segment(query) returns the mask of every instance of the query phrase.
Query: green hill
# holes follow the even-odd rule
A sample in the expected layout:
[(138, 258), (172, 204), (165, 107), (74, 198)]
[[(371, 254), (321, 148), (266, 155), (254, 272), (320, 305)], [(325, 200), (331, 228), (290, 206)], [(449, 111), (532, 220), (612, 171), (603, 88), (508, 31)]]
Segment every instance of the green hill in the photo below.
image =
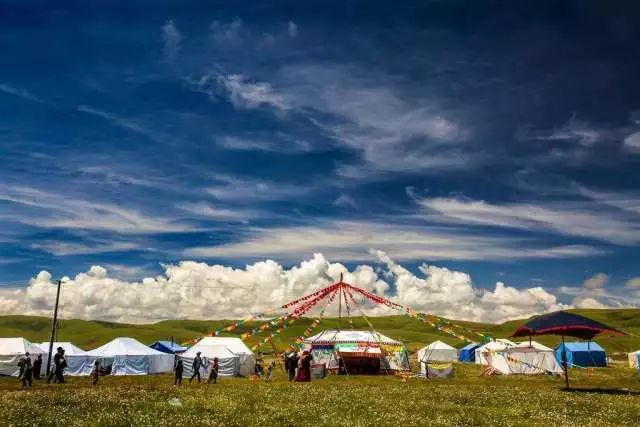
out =
[[(70, 341), (83, 348), (94, 348), (120, 336), (133, 337), (147, 344), (160, 339), (182, 342), (205, 335), (235, 322), (231, 320), (200, 321), (196, 320), (167, 320), (152, 324), (133, 325), (99, 321), (69, 320), (60, 320), (57, 336), (58, 341)], [(611, 353), (617, 355), (640, 348), (640, 309), (618, 309), (614, 310), (571, 310), (631, 334), (625, 337), (615, 337), (603, 336), (596, 340)], [(404, 316), (370, 317), (371, 322), (378, 332), (404, 342), (413, 350), (438, 339), (460, 348), (465, 343), (452, 336), (439, 332), (418, 320)], [(50, 318), (29, 316), (0, 316), (0, 337), (13, 337), (22, 336), (34, 342), (40, 342), (49, 340), (51, 322)], [(455, 330), (460, 334), (476, 340), (482, 339), (475, 332), (487, 334), (496, 338), (508, 337), (524, 320), (516, 320), (498, 324), (489, 324), (451, 320)], [(282, 350), (297, 337), (302, 335), (305, 329), (312, 323), (313, 319), (304, 318), (297, 321), (283, 331), (274, 341), (276, 349)], [(226, 333), (223, 335), (238, 336), (264, 322), (248, 322), (232, 333)], [(315, 331), (337, 328), (339, 323), (338, 319), (325, 318)], [(537, 341), (549, 346), (555, 346), (559, 340), (557, 336), (536, 337)], [(361, 316), (352, 319), (354, 329), (369, 329), (367, 322)], [(265, 337), (266, 333), (247, 339), (249, 345), (253, 345), (259, 337)], [(342, 318), (342, 329), (349, 329), (352, 325), (346, 320)], [(272, 345), (265, 345), (260, 349), (265, 352), (272, 352)]]

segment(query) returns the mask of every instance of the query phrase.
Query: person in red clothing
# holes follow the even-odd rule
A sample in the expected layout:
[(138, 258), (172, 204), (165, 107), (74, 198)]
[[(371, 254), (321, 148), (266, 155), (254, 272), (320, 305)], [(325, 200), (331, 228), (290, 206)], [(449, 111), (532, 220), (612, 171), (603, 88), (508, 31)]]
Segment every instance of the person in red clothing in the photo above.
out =
[(295, 379), (296, 382), (311, 382), (311, 365), (312, 357), (310, 353), (305, 350), (302, 354), (299, 360), (298, 365), (298, 370)]

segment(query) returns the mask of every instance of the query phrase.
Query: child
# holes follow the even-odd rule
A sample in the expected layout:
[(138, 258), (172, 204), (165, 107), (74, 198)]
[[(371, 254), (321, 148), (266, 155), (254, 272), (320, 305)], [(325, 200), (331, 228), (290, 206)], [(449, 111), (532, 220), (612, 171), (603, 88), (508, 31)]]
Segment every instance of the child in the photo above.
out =
[(214, 357), (212, 365), (210, 369), (210, 375), (209, 373), (208, 383), (212, 382), (216, 385), (219, 371), (219, 362), (217, 357)]

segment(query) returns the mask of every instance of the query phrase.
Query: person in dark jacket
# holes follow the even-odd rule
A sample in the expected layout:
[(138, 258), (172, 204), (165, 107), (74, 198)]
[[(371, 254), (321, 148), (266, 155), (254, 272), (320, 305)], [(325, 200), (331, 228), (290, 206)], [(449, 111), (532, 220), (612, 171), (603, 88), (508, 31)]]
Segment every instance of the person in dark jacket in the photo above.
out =
[(24, 357), (20, 360), (19, 364), (21, 372), (19, 377), (22, 383), (22, 387), (32, 387), (32, 377), (33, 371), (32, 364), (29, 353), (27, 352)]
[(91, 373), (92, 381), (92, 385), (97, 385), (101, 372), (101, 368), (99, 359), (96, 359), (93, 364), (92, 370)]
[(43, 360), (42, 359), (42, 355), (40, 354), (39, 353), (36, 359), (33, 363), (33, 369), (32, 367), (33, 373), (33, 377), (35, 380), (39, 380), (41, 372)]
[(208, 381), (206, 382), (210, 383), (212, 382), (216, 385), (219, 371), (219, 361), (217, 357), (214, 357), (212, 367), (211, 365)]
[(189, 381), (191, 383), (193, 379), (197, 377), (198, 383), (202, 382), (201, 381), (200, 369), (203, 365), (203, 361), (201, 357), (201, 352), (197, 352), (195, 359), (194, 357), (193, 366), (192, 364), (193, 373)]
[(299, 359), (297, 353), (293, 352), (287, 357), (286, 362), (286, 367), (289, 381), (293, 381), (295, 377)]
[(50, 383), (53, 378), (54, 382), (61, 383), (65, 383), (64, 376), (64, 370), (67, 366), (65, 355), (64, 357), (65, 352), (62, 347), (58, 347), (56, 354), (53, 359), (54, 361), (54, 370), (50, 373), (46, 383)]
[(175, 371), (174, 385), (177, 386), (181, 386), (184, 368), (182, 359), (178, 358), (175, 367), (174, 371)]

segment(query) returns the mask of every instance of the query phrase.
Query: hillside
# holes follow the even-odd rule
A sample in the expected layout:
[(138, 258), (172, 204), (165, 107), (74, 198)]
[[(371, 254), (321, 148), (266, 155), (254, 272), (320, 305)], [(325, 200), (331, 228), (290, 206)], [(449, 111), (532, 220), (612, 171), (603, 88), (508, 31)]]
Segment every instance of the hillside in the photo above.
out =
[[(103, 344), (116, 337), (123, 336), (133, 337), (145, 343), (150, 343), (156, 340), (173, 338), (180, 343), (206, 334), (214, 330), (232, 324), (232, 320), (199, 321), (195, 320), (167, 320), (152, 324), (135, 325), (96, 321), (72, 320), (60, 320), (57, 339), (61, 341), (70, 341), (85, 349), (91, 349)], [(629, 333), (627, 337), (601, 337), (596, 340), (611, 353), (621, 353), (640, 349), (640, 309), (619, 309), (617, 310), (573, 310), (573, 311)], [(455, 338), (437, 331), (417, 320), (403, 316), (389, 316), (370, 318), (377, 331), (406, 343), (412, 351), (423, 345), (438, 339), (457, 347), (463, 346), (462, 342)], [(49, 339), (51, 319), (45, 317), (23, 316), (0, 316), (0, 337), (11, 337), (22, 336), (34, 342), (41, 342)], [(488, 324), (458, 321), (451, 321), (469, 330), (488, 334), (493, 337), (507, 337), (525, 320), (515, 320), (499, 324)], [(275, 341), (276, 349), (282, 349), (303, 333), (313, 320), (305, 318), (297, 321), (285, 330)], [(315, 331), (338, 327), (338, 319), (325, 318)], [(263, 322), (249, 322), (246, 326), (226, 335), (237, 336), (248, 329), (254, 328)], [(536, 339), (546, 345), (554, 346), (560, 341), (558, 337), (536, 337)], [(357, 329), (369, 329), (366, 320), (359, 318), (353, 318), (353, 327)], [(347, 329), (352, 326), (343, 318), (342, 328)], [(266, 345), (261, 349), (267, 353), (272, 351), (271, 345)], [(462, 333), (470, 338), (480, 339), (468, 332)], [(257, 339), (253, 337), (247, 340), (251, 346)]]

